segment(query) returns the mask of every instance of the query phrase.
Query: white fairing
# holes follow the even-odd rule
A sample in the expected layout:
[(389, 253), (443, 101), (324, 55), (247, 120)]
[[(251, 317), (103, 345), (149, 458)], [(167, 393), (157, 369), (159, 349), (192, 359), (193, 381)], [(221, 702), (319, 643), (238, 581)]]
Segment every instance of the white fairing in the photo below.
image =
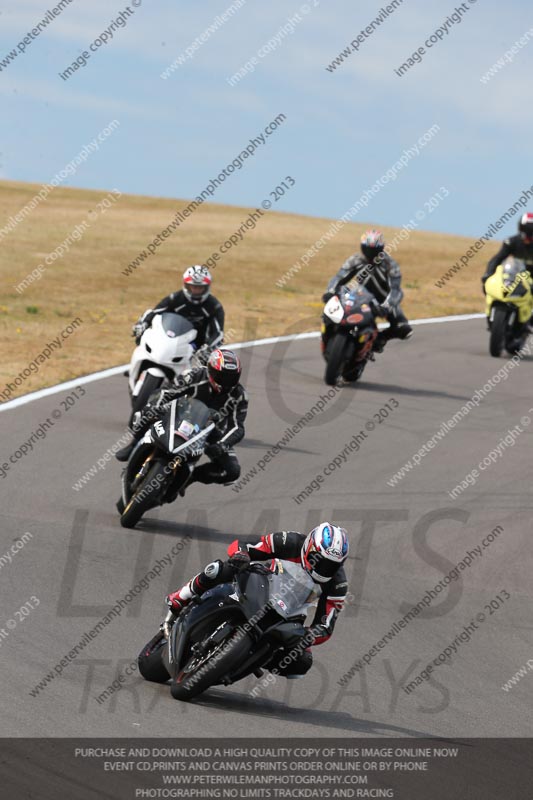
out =
[(340, 323), (344, 315), (344, 311), (343, 307), (340, 302), (339, 298), (335, 294), (326, 304), (324, 310), (324, 314), (329, 318), (336, 324)]
[[(173, 371), (175, 377), (179, 376), (185, 371), (191, 367), (191, 360), (194, 350), (192, 343), (197, 335), (197, 331), (193, 329), (180, 336), (170, 335), (165, 331), (162, 322), (162, 316), (158, 314), (154, 318), (150, 327), (143, 333), (139, 344), (135, 349), (132, 355), (129, 372), (129, 384), (131, 393), (135, 396), (139, 393), (146, 371), (141, 372), (141, 366), (143, 362), (150, 364), (147, 371), (151, 374), (158, 377), (165, 377), (165, 372), (158, 367), (164, 367)], [(176, 363), (174, 359), (181, 357), (181, 361)]]

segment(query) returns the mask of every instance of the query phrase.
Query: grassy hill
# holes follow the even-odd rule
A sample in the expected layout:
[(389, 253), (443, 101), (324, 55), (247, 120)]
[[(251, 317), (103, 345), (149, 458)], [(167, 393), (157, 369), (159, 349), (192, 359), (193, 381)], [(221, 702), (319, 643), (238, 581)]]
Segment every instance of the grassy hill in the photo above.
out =
[[(205, 262), (243, 224), (253, 209), (204, 204), (185, 220), (128, 276), (123, 272), (189, 202), (137, 196), (110, 197), (106, 206), (97, 207), (109, 192), (56, 188), (8, 232), (4, 226), (42, 190), (39, 185), (0, 181), (0, 242), (2, 282), (0, 289), (0, 323), (1, 335), (0, 392), (77, 316), (84, 321), (42, 365), (10, 397), (129, 360), (132, 351), (131, 326), (143, 310), (181, 286), (181, 274), (187, 265)], [(369, 224), (347, 224), (281, 289), (275, 284), (330, 227), (332, 220), (267, 211), (230, 251), (220, 257), (214, 270), (214, 292), (225, 306), (229, 342), (318, 328), (322, 306), (319, 299), (329, 279), (346, 257), (357, 249), (360, 234)], [(469, 239), (415, 231), (393, 253), (403, 268), (404, 308), (410, 318), (482, 311), (479, 277), (487, 260), (499, 246), (492, 241), (441, 289), (433, 285), (473, 243)], [(63, 255), (45, 265), (45, 258), (63, 244)], [(390, 242), (398, 229), (382, 228)]]

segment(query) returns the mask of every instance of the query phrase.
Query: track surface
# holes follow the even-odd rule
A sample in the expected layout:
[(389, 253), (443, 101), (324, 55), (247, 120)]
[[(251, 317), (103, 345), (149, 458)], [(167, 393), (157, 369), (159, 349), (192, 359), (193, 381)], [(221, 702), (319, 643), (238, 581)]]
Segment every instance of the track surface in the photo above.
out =
[[(531, 474), (533, 443), (529, 429), (455, 501), (447, 494), (533, 406), (530, 356), (393, 489), (386, 482), (505, 362), (489, 358), (483, 321), (419, 326), (411, 343), (392, 343), (356, 388), (345, 388), (322, 415), (293, 438), (286, 449), (238, 494), (227, 488), (192, 486), (184, 500), (151, 514), (137, 531), (123, 531), (113, 505), (119, 493), (120, 466), (113, 460), (77, 492), (71, 487), (123, 433), (128, 411), (126, 379), (118, 376), (84, 386), (87, 394), (59, 419), (47, 436), (1, 480), (2, 554), (27, 530), (34, 536), (1, 570), (1, 608), (6, 621), (34, 594), (41, 604), (1, 640), (3, 675), (2, 727), (4, 736), (145, 735), (178, 736), (510, 736), (531, 735), (531, 674), (508, 693), (500, 688), (531, 656), (532, 583)], [(169, 690), (130, 676), (124, 688), (100, 706), (95, 699), (155, 632), (163, 613), (163, 597), (214, 558), (222, 556), (231, 539), (279, 528), (305, 530), (325, 517), (343, 523), (352, 533), (348, 576), (355, 601), (341, 617), (331, 643), (315, 650), (315, 667), (305, 681), (279, 680), (256, 698), (248, 696), (257, 679), (210, 691), (192, 705), (173, 702)], [(247, 439), (239, 449), (244, 475), (325, 390), (316, 339), (242, 350), (251, 402)], [(342, 689), (336, 682), (424, 593), (499, 524), (505, 530), (460, 578), (432, 602), (433, 616), (415, 620)], [(195, 537), (170, 568), (90, 643), (86, 650), (35, 698), (28, 693), (132, 585), (189, 532)], [(406, 695), (400, 682), (412, 679), (503, 589), (512, 597), (480, 627), (451, 663), (437, 668), (434, 680)], [(61, 403), (60, 393), (0, 414), (4, 462)], [(400, 404), (321, 487), (298, 506), (293, 499), (391, 397)], [(442, 509), (454, 516), (423, 526), (423, 516)]]

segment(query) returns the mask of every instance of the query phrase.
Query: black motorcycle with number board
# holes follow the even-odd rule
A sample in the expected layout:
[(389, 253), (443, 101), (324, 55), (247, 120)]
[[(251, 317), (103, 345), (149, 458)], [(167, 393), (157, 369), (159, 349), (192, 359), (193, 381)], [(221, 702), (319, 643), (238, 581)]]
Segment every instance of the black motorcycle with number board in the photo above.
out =
[(355, 382), (361, 377), (368, 360), (373, 358), (373, 346), (378, 334), (376, 319), (376, 301), (373, 295), (363, 286), (352, 289), (344, 285), (337, 294), (330, 298), (326, 304), (323, 312), (333, 329), (329, 337), (324, 354), (326, 360), (325, 383), (334, 386), (338, 384), (340, 379), (346, 382)]
[(204, 453), (208, 436), (215, 427), (214, 414), (205, 404), (196, 399), (180, 398), (171, 402), (168, 409), (149, 429), (133, 450), (122, 475), (122, 497), (117, 506), (122, 527), (133, 528), (149, 509), (174, 501), (191, 476), (196, 463)]
[(192, 601), (180, 614), (170, 629), (161, 630), (143, 649), (138, 658), (139, 671), (146, 680), (161, 683), (171, 680), (171, 694), (176, 700), (190, 700), (214, 685), (230, 685), (253, 673), (258, 677), (262, 676), (262, 669), (278, 662), (281, 657), (296, 647), (306, 633), (303, 623), (308, 609), (317, 598), (316, 585), (298, 564), (274, 559), (269, 566), (255, 562), (236, 576), (233, 582), (217, 586)]

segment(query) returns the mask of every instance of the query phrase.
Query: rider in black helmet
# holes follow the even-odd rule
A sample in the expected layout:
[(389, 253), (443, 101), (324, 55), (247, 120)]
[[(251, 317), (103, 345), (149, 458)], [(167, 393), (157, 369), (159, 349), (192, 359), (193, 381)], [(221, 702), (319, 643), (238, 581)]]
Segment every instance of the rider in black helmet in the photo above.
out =
[(162, 392), (156, 404), (147, 406), (133, 426), (133, 440), (115, 454), (118, 461), (127, 461), (136, 444), (152, 424), (163, 416), (174, 399), (185, 396), (196, 398), (204, 403), (212, 410), (215, 423), (215, 428), (209, 437), (205, 453), (211, 461), (196, 467), (189, 483), (198, 482), (207, 484), (216, 483), (227, 485), (237, 480), (240, 474), (240, 465), (233, 447), (244, 437), (245, 430), (244, 425), (248, 408), (248, 396), (240, 381), (242, 369), (239, 357), (230, 349), (215, 349), (210, 355), (207, 365), (184, 374), (178, 380), (174, 386)]
[(498, 266), (511, 256), (523, 261), (533, 280), (533, 213), (525, 212), (518, 223), (518, 234), (514, 236), (505, 239), (499, 251), (488, 263), (485, 274), (481, 278), (483, 289), (486, 281), (495, 271)]

